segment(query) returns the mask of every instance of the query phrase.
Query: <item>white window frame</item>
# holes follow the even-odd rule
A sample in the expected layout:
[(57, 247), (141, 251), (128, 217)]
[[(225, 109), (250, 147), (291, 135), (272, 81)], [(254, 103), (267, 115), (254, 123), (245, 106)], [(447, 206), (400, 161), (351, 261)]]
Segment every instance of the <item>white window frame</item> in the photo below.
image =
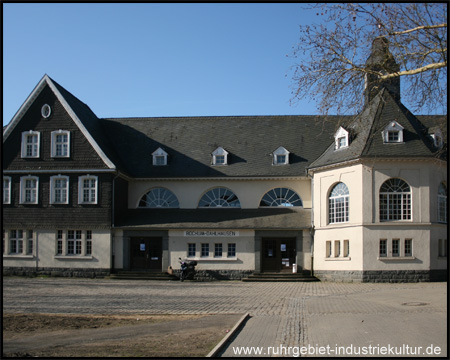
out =
[[(70, 156), (70, 131), (60, 129), (60, 130), (53, 131), (51, 134), (51, 157), (54, 158), (69, 158)], [(67, 141), (65, 142), (58, 143), (57, 140), (59, 135), (67, 135)], [(63, 149), (66, 148), (66, 152), (61, 155), (62, 154), (57, 154), (58, 150), (58, 145), (61, 145)]]
[[(18, 230), (10, 230), (10, 235), (9, 239), (10, 245), (9, 250), (9, 254), (14, 255), (19, 255), (23, 254), (24, 248), (24, 231), (20, 229)], [(15, 251), (12, 250), (15, 249)]]
[[(50, 179), (50, 204), (68, 204), (69, 202), (69, 176), (66, 176), (59, 175), (55, 176), (51, 176)], [(66, 181), (65, 188), (57, 188), (56, 185), (56, 181), (59, 180), (64, 180)], [(57, 191), (61, 191), (65, 194), (65, 198), (61, 201), (62, 200), (57, 201)]]
[[(153, 161), (153, 165), (156, 166), (166, 166), (167, 164), (167, 160), (168, 154), (169, 153), (165, 152), (161, 147), (152, 153)], [(160, 163), (160, 160), (163, 159), (162, 163)]]
[(448, 219), (447, 218), (448, 214), (447, 213), (447, 188), (445, 184), (441, 182), (438, 188), (438, 210), (438, 222), (443, 223), (447, 223)]
[(272, 154), (273, 158), (273, 162), (272, 165), (279, 166), (288, 165), (289, 163), (289, 156), (290, 152), (285, 148), (283, 146), (279, 146)]
[[(412, 221), (412, 192), (411, 187), (405, 180), (398, 178), (390, 178), (383, 182), (380, 188), (379, 197), (379, 222), (396, 221)], [(407, 185), (409, 190), (410, 191), (382, 191), (384, 186), (389, 182), (388, 186), (391, 188)], [(395, 180), (398, 184), (394, 183)]]
[[(20, 204), (38, 204), (39, 198), (39, 178), (34, 176), (24, 176), (20, 178)], [(26, 198), (27, 190), (34, 191), (34, 201), (27, 201)], [(36, 181), (36, 186), (33, 188), (26, 188), (27, 179), (28, 180), (32, 180)]]
[(227, 246), (227, 257), (230, 258), (236, 258), (237, 254), (236, 243), (228, 243)]
[[(78, 204), (94, 205), (98, 203), (98, 177), (93, 175), (84, 175), (86, 176), (81, 176), (79, 177), (78, 190)], [(95, 188), (90, 187), (88, 188), (89, 194), (89, 200), (87, 201), (84, 200), (84, 190), (85, 192), (84, 181), (87, 180), (95, 180)], [(91, 192), (94, 188), (95, 193), (95, 199), (90, 201), (91, 197)]]
[(212, 156), (212, 165), (215, 166), (221, 166), (228, 165), (228, 154), (229, 154), (224, 148), (220, 147), (219, 147), (211, 154)]
[(346, 148), (349, 146), (349, 132), (346, 130), (341, 126), (336, 132), (334, 136), (335, 138), (335, 150)]
[[(403, 133), (404, 127), (400, 125), (397, 121), (393, 121), (382, 131), (383, 141), (385, 143), (402, 143), (404, 142), (403, 137)], [(391, 139), (390, 138), (390, 134), (394, 134), (392, 133), (396, 133), (397, 135), (395, 140)]]
[[(39, 158), (40, 156), (40, 132), (30, 130), (25, 132), (23, 132), (22, 135), (21, 158)], [(34, 142), (29, 145), (28, 144), (27, 139), (31, 137), (36, 137), (37, 140), (35, 144)], [(32, 154), (28, 156), (27, 152), (28, 146), (31, 146)]]
[[(349, 205), (349, 191), (347, 186), (344, 182), (340, 182), (333, 185), (331, 189), (330, 194), (328, 198), (328, 218), (329, 224), (344, 223), (349, 222), (349, 214), (350, 210)], [(337, 193), (333, 195), (335, 188)], [(340, 188), (337, 187), (340, 186)]]
[[(3, 204), (11, 204), (11, 177), (4, 176), (3, 179), (3, 200)], [(4, 185), (6, 184), (7, 186)]]

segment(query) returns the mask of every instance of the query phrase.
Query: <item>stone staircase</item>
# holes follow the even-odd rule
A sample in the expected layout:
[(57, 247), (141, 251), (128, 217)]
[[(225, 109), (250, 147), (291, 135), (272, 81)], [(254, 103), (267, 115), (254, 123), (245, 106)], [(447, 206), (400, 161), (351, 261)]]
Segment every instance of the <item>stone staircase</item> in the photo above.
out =
[(320, 281), (319, 279), (311, 275), (310, 275), (309, 270), (308, 272), (292, 273), (285, 273), (281, 272), (275, 273), (257, 273), (253, 274), (246, 278), (243, 278), (242, 281), (249, 282), (307, 282)]
[(172, 281), (179, 281), (179, 278), (177, 276), (169, 274), (166, 272), (155, 272), (133, 271), (118, 271), (118, 272), (110, 274), (110, 279), (131, 280), (149, 280)]

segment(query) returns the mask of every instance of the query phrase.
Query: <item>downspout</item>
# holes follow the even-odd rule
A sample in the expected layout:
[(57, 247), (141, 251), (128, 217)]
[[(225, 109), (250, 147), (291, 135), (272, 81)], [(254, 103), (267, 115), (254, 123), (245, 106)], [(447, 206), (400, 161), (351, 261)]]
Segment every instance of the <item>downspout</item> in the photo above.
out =
[(112, 191), (111, 212), (111, 262), (110, 266), (111, 272), (114, 272), (115, 256), (115, 230), (114, 232), (115, 224), (115, 181), (119, 176), (117, 172), (116, 174), (112, 181)]
[(36, 275), (38, 275), (38, 269), (39, 265), (38, 264), (39, 260), (38, 253), (39, 242), (38, 240), (39, 236), (39, 232), (37, 230), (36, 232), (36, 247), (35, 245), (36, 253)]
[(314, 224), (314, 181), (313, 174), (312, 176), (308, 169), (308, 175), (311, 179), (311, 224), (310, 231), (311, 241), (310, 245), (311, 259), (311, 276), (314, 276), (314, 231), (315, 233)]

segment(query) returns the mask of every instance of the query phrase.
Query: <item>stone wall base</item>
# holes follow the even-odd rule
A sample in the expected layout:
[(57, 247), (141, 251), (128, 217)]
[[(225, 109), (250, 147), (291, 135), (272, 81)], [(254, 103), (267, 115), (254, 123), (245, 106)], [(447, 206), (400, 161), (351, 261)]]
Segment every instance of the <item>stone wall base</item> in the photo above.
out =
[(322, 281), (345, 282), (362, 282), (385, 283), (395, 283), (418, 282), (443, 281), (447, 281), (448, 277), (448, 270), (392, 270), (388, 271), (380, 270), (352, 271), (327, 271), (315, 270), (314, 275)]
[(88, 268), (90, 269), (76, 268), (40, 268), (36, 269), (36, 267), (3, 267), (2, 276), (28, 276), (33, 277), (40, 276), (63, 277), (69, 277), (92, 278), (102, 278), (110, 275), (110, 269), (96, 269)]

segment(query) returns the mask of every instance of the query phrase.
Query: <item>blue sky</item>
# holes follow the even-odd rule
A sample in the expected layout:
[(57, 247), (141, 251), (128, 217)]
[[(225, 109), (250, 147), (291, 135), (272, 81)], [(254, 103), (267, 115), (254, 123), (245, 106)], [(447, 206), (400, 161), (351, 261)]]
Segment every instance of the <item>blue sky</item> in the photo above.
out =
[(89, 106), (100, 117), (200, 116), (207, 115), (278, 115), (315, 113), (314, 104), (306, 102), (296, 106), (290, 105), (292, 79), (290, 68), (296, 60), (288, 56), (299, 35), (298, 25), (311, 20), (312, 14), (304, 9), (302, 4), (123, 4), (119, 3), (103, 4), (63, 3), (57, 4), (3, 3), (3, 125), (8, 123), (45, 73)]

